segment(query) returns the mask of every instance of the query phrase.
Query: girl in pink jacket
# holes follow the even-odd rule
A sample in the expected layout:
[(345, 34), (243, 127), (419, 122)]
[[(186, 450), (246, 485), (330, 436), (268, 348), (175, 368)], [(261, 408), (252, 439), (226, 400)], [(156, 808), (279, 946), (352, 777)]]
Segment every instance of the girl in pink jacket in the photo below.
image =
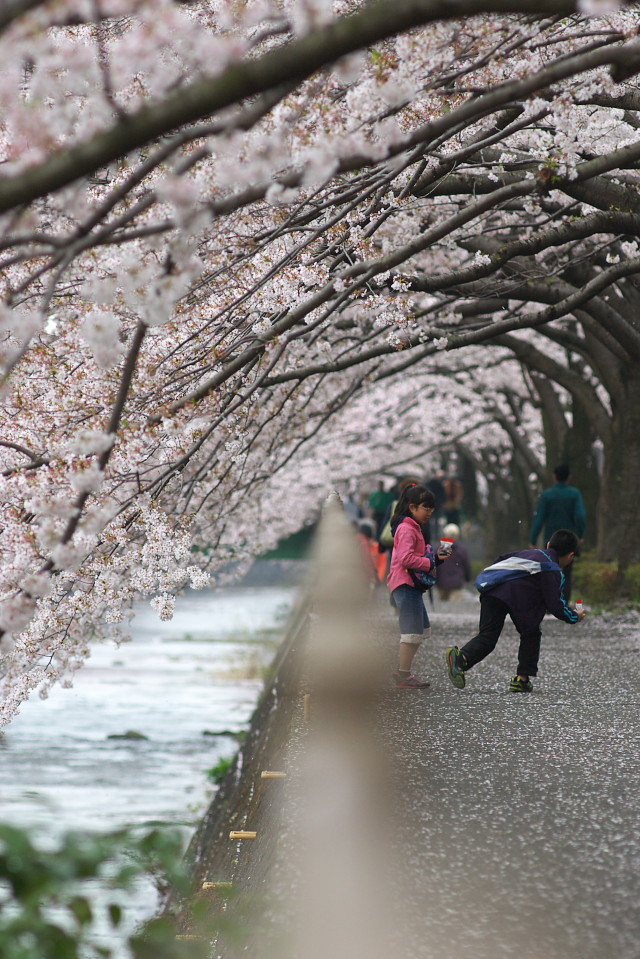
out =
[[(434, 560), (425, 555), (427, 548), (422, 528), (433, 512), (436, 503), (432, 492), (424, 486), (413, 485), (407, 487), (401, 495), (391, 520), (391, 528), (394, 535), (394, 542), (387, 584), (399, 613), (400, 639), (399, 668), (395, 676), (396, 687), (402, 689), (423, 689), (431, 685), (411, 674), (411, 666), (419, 646), (430, 633), (430, 624), (422, 595), (425, 590), (411, 573), (411, 571), (433, 572)], [(437, 556), (439, 561), (445, 559), (447, 554), (439, 550)]]

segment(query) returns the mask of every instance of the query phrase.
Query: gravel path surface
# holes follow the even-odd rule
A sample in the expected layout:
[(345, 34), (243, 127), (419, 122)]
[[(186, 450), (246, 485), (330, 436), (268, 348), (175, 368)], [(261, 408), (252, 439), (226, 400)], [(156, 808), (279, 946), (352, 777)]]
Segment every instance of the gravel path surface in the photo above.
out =
[[(638, 724), (640, 692), (640, 614), (597, 616), (573, 627), (549, 618), (544, 621), (540, 671), (531, 694), (509, 693), (508, 683), (515, 670), (518, 637), (509, 623), (493, 654), (469, 673), (465, 690), (456, 690), (447, 679), (444, 647), (462, 644), (476, 632), (479, 600), (470, 594), (459, 602), (430, 607), (433, 634), (418, 653), (414, 671), (432, 681), (428, 690), (402, 691), (389, 686), (379, 697), (327, 699), (339, 740), (347, 740), (350, 721), (362, 722), (361, 752), (313, 751), (320, 712), (317, 687), (311, 684), (311, 722), (303, 714), (303, 695), (280, 692), (265, 699), (243, 755), (241, 779), (227, 806), (223, 802), (204, 824), (197, 858), (199, 879), (232, 880), (235, 895), (228, 905), (210, 896), (214, 916), (220, 906), (233, 934), (216, 936), (210, 956), (234, 959), (250, 956), (259, 959), (329, 959), (640, 959), (640, 734)], [(397, 620), (382, 591), (367, 614), (367, 636), (386, 653), (390, 675), (397, 661)], [(260, 769), (287, 769), (287, 779), (279, 784), (260, 784)], [(365, 754), (376, 759), (372, 779), (351, 778)], [(258, 830), (255, 841), (229, 843), (229, 828)], [(379, 812), (373, 829), (364, 827), (375, 807)], [(383, 840), (391, 821), (391, 843)]]
[[(402, 867), (407, 881), (409, 913), (402, 935), (406, 955), (436, 959), (495, 959), (512, 956), (535, 959), (637, 959), (640, 954), (640, 733), (638, 724), (640, 693), (640, 616), (634, 613), (594, 617), (572, 627), (549, 617), (544, 622), (540, 671), (531, 694), (510, 694), (507, 686), (516, 666), (517, 634), (509, 623), (492, 655), (469, 674), (465, 690), (457, 690), (448, 681), (444, 659), (445, 646), (462, 644), (475, 633), (479, 606), (474, 596), (455, 603), (439, 603), (431, 610), (432, 637), (417, 654), (414, 671), (433, 683), (427, 691), (394, 691), (385, 699), (384, 728), (397, 763), (396, 786)], [(395, 656), (395, 616), (382, 597), (370, 625), (378, 640)]]

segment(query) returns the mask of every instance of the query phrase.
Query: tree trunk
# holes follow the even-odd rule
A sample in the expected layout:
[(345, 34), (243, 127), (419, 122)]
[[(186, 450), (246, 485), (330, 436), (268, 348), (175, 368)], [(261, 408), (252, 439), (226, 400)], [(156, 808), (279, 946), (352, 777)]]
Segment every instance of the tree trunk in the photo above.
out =
[(459, 450), (459, 472), (464, 488), (464, 498), (462, 506), (463, 515), (468, 519), (476, 519), (478, 515), (478, 496), (476, 470), (474, 465), (471, 460), (467, 457), (463, 450)]
[(604, 450), (604, 465), (601, 496), (598, 517), (598, 555), (603, 560), (618, 561), (621, 573), (632, 563), (640, 562), (640, 512), (638, 508), (638, 487), (640, 480), (640, 370), (628, 368), (626, 372), (624, 401), (613, 412), (612, 435)]
[(584, 498), (587, 517), (587, 527), (585, 537), (585, 549), (592, 549), (596, 547), (597, 523), (601, 481), (594, 446), (596, 438), (582, 403), (574, 396), (572, 400), (572, 412), (573, 426), (566, 434), (565, 449), (562, 459), (570, 465), (573, 484), (579, 488)]
[(485, 536), (485, 562), (490, 562), (498, 555), (509, 550), (509, 546), (505, 545), (509, 520), (509, 504), (506, 490), (499, 480), (489, 481), (487, 504), (487, 513), (484, 524)]
[(542, 425), (545, 444), (545, 481), (543, 485), (547, 485), (546, 479), (552, 480), (552, 472), (555, 466), (561, 462), (568, 428), (564, 412), (558, 396), (551, 383), (548, 379), (537, 374), (532, 380), (540, 398)]
[(485, 536), (486, 559), (492, 560), (499, 554), (528, 548), (530, 526), (533, 513), (531, 490), (528, 481), (528, 464), (519, 462), (520, 458), (515, 454), (510, 461), (510, 477), (507, 482), (499, 478), (489, 483)]

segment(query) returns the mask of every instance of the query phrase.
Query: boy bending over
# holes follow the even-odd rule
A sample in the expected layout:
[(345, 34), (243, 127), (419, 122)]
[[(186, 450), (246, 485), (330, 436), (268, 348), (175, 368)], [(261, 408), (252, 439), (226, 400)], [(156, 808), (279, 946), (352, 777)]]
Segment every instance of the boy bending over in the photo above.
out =
[(451, 647), (445, 650), (449, 677), (454, 686), (461, 689), (465, 687), (465, 673), (491, 653), (497, 644), (507, 615), (511, 618), (520, 636), (517, 673), (510, 682), (510, 690), (516, 692), (531, 692), (533, 688), (530, 677), (537, 675), (541, 636), (541, 624), (547, 610), (562, 621), (573, 624), (582, 620), (585, 614), (569, 608), (563, 597), (564, 570), (572, 563), (578, 544), (578, 537), (571, 530), (561, 529), (554, 532), (545, 549), (533, 548), (501, 555), (492, 565), (481, 572), (475, 581), (480, 594), (481, 611), (477, 635), (461, 648)]

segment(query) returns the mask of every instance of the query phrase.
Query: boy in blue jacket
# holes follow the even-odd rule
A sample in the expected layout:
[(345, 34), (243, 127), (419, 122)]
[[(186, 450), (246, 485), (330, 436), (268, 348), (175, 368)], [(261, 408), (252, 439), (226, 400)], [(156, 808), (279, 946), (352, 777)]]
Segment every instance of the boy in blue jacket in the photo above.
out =
[(477, 577), (476, 585), (480, 592), (481, 609), (478, 634), (460, 649), (452, 646), (445, 651), (449, 677), (454, 686), (461, 689), (465, 687), (465, 673), (493, 651), (501, 634), (507, 614), (511, 618), (520, 636), (517, 674), (510, 682), (510, 690), (516, 692), (532, 692), (533, 686), (529, 677), (536, 676), (541, 642), (541, 624), (547, 610), (562, 621), (573, 624), (584, 619), (584, 612), (570, 609), (563, 597), (564, 571), (572, 562), (578, 547), (578, 537), (571, 530), (561, 529), (554, 532), (545, 549), (529, 549), (502, 555)]

